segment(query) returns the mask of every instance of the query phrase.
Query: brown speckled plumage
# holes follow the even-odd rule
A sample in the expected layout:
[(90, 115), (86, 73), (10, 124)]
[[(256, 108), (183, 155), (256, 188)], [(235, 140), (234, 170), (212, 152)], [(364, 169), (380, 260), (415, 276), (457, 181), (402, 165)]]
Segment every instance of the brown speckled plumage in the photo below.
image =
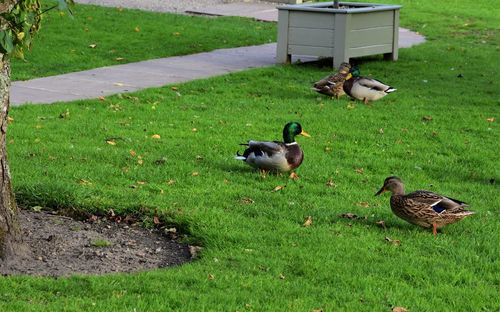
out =
[(343, 84), (352, 66), (348, 63), (342, 63), (339, 68), (338, 72), (334, 74), (328, 76), (322, 79), (315, 83), (314, 82), (313, 90), (326, 95), (337, 98), (337, 99), (344, 95), (345, 93), (343, 89)]
[(392, 176), (385, 179), (383, 187), (375, 194), (378, 195), (389, 190), (392, 194), (390, 200), (391, 209), (394, 214), (410, 223), (427, 228), (432, 227), (435, 235), (437, 234), (437, 228), (459, 221), (465, 217), (473, 214), (474, 212), (464, 209), (469, 206), (464, 202), (432, 192), (423, 190), (416, 191), (408, 194), (404, 194), (404, 185), (400, 178)]

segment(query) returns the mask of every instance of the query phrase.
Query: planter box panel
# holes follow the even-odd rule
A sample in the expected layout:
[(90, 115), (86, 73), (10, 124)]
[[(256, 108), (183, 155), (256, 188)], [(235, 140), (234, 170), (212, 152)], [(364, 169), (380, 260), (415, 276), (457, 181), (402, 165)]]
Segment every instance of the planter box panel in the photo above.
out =
[(313, 55), (321, 57), (327, 57), (333, 55), (333, 48), (323, 47), (306, 46), (300, 45), (289, 45), (288, 49), (288, 53), (292, 55)]
[(329, 29), (334, 30), (334, 15), (326, 13), (307, 12), (295, 11), (289, 11), (289, 21), (288, 26), (291, 27), (307, 28), (320, 29)]
[(356, 14), (352, 14), (351, 20), (351, 24), (350, 26), (352, 30), (357, 30), (385, 26), (394, 26), (394, 15), (393, 11), (380, 11), (378, 12), (364, 13)]
[(354, 30), (349, 32), (349, 48), (355, 48), (360, 47), (377, 45), (386, 44), (392, 44), (393, 40), (393, 30), (392, 26), (387, 26), (385, 27), (373, 28), (361, 30)]
[(380, 45), (368, 46), (353, 48), (348, 49), (349, 53), (348, 51), (350, 57), (356, 57), (372, 55), (379, 54), (389, 53), (391, 52), (393, 47), (391, 42), (390, 44), (384, 44)]
[(399, 11), (402, 6), (367, 3), (341, 2), (341, 9), (332, 9), (332, 2), (321, 2), (319, 3), (310, 3), (299, 5), (287, 5), (278, 7), (278, 31), (277, 62), (289, 63), (293, 54), (326, 57), (333, 57), (333, 66), (338, 67), (341, 62), (349, 62), (349, 58), (378, 54), (384, 54), (385, 59), (398, 60), (398, 43)]
[(289, 28), (289, 45), (302, 45), (311, 46), (326, 47), (333, 48), (334, 30), (324, 29), (298, 28)]

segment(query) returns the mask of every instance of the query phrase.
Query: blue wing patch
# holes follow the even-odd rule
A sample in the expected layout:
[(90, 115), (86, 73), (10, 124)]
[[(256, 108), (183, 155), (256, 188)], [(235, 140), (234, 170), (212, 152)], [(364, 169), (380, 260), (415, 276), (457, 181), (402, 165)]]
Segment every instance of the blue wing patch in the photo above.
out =
[(446, 210), (445, 208), (439, 205), (439, 203), (433, 206), (432, 207), (433, 210), (437, 213), (441, 213)]

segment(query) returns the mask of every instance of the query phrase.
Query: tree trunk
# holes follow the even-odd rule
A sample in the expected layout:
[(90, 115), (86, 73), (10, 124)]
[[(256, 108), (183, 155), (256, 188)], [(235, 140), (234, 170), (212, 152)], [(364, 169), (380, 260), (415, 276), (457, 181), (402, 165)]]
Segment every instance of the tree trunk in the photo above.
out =
[(19, 248), (22, 243), (22, 238), (21, 231), (18, 219), (18, 210), (12, 190), (9, 167), (7, 162), (6, 143), (6, 134), (8, 121), (7, 119), (9, 107), (10, 71), (10, 63), (5, 55), (0, 53), (0, 145), (0, 260), (6, 261), (21, 253), (23, 248)]

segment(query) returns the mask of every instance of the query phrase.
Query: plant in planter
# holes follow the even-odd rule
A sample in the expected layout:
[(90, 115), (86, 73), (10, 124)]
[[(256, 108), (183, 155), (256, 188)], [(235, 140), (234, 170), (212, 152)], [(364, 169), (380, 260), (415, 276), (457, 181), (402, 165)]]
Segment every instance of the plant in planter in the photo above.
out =
[(279, 6), (278, 27), (277, 61), (281, 63), (291, 62), (291, 55), (306, 55), (322, 57), (333, 57), (333, 66), (337, 67), (343, 62), (349, 62), (349, 58), (383, 53), (386, 59), (397, 60), (398, 56), (398, 44), (399, 10), (402, 6), (367, 3), (336, 2), (311, 3), (296, 5), (287, 5)]

